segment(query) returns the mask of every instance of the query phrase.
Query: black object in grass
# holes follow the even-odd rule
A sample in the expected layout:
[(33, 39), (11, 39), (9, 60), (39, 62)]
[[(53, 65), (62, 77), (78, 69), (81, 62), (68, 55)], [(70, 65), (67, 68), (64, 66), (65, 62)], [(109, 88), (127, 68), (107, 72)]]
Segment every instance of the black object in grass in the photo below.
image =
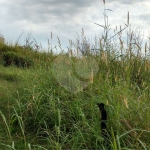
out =
[(98, 106), (101, 114), (101, 123), (100, 121), (101, 128), (101, 132), (102, 136), (104, 139), (104, 143), (107, 148), (110, 149), (110, 140), (109, 142), (110, 136), (109, 138), (110, 134), (108, 133), (107, 124), (106, 126), (107, 116), (107, 112), (106, 112), (104, 103), (97, 103)]
[(97, 103), (98, 106), (101, 114), (101, 127), (102, 133), (105, 129), (106, 131), (107, 126), (106, 125), (107, 117), (107, 113), (104, 107), (104, 104), (102, 103)]

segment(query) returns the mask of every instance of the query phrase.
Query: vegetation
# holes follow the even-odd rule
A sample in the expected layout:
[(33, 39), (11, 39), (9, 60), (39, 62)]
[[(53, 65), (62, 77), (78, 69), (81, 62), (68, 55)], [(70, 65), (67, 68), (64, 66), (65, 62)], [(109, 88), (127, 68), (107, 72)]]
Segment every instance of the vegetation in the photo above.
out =
[[(139, 38), (137, 42), (137, 35), (131, 29), (129, 23), (125, 26), (127, 34), (128, 42), (124, 44), (122, 39), (121, 34), (125, 29), (115, 33), (114, 38), (118, 39), (119, 42), (114, 51), (115, 44), (108, 37), (109, 25), (105, 21), (104, 34), (99, 42), (99, 46), (93, 50), (89, 47), (84, 48), (80, 46), (80, 57), (74, 55), (73, 50), (69, 49), (68, 54), (61, 53), (57, 55), (52, 52), (44, 52), (29, 48), (16, 45), (9, 45), (1, 44), (0, 47), (0, 120), (0, 149), (13, 150), (27, 149), (31, 150), (62, 149), (87, 149), (108, 150), (106, 143), (114, 150), (141, 149), (150, 150), (150, 111), (149, 107), (150, 103), (150, 61), (148, 57), (149, 51), (149, 47), (145, 44), (144, 52)], [(106, 139), (101, 133), (100, 121), (101, 117), (97, 103), (105, 103), (107, 114), (107, 130), (110, 136)], [(85, 40), (80, 42), (87, 47), (87, 41)], [(23, 67), (26, 61), (29, 67)], [(107, 19), (106, 14), (104, 14)]]

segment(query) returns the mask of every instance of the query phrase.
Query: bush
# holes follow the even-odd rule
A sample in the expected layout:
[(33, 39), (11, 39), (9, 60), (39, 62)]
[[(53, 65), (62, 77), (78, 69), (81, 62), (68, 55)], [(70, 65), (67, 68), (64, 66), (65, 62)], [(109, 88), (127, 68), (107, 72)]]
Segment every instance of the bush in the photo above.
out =
[(4, 66), (7, 66), (14, 65), (18, 67), (24, 67), (22, 68), (26, 67), (29, 67), (33, 65), (33, 61), (26, 57), (19, 56), (19, 55), (14, 52), (5, 52), (4, 54), (3, 52), (2, 58), (4, 62)]

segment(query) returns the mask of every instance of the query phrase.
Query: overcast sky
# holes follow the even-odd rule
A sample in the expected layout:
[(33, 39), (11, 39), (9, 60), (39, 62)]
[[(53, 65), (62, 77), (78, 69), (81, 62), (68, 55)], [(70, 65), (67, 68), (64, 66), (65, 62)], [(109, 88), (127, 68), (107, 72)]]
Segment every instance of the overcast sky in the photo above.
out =
[[(95, 22), (102, 25), (104, 24), (103, 13), (104, 9), (103, 0), (0, 0), (0, 11), (1, 9), (0, 18), (0, 33), (5, 36), (6, 41), (15, 43), (23, 31), (23, 35), (21, 37), (20, 42), (22, 45), (25, 39), (28, 34), (32, 34), (31, 38), (34, 37), (38, 43), (42, 43), (43, 47), (48, 47), (47, 43), (47, 39), (51, 39), (51, 32), (52, 30), (53, 37), (52, 42), (54, 47), (57, 43), (57, 36), (59, 37), (63, 48), (69, 46), (68, 39), (74, 40), (77, 33), (81, 35), (82, 27), (86, 36), (91, 40), (94, 36), (98, 36), (102, 33), (102, 28), (90, 22), (90, 21)], [(112, 28), (116, 26), (124, 25), (124, 23), (127, 23), (127, 12), (130, 11), (130, 22), (134, 25), (140, 26), (144, 31), (145, 37), (149, 36), (148, 35), (150, 22), (150, 0), (106, 0), (105, 8), (108, 9), (113, 10), (113, 12), (108, 11), (109, 23), (111, 24)]]

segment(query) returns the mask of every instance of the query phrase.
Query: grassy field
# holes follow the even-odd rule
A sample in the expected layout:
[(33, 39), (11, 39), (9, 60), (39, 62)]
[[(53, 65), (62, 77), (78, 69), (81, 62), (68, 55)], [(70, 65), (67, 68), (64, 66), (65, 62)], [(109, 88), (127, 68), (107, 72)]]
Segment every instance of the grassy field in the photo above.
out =
[[(80, 57), (69, 56), (62, 53), (59, 55), (54, 55), (53, 53), (39, 52), (30, 49), (26, 49), (15, 45), (6, 45), (0, 44), (0, 56), (1, 60), (0, 71), (0, 126), (0, 149), (36, 149), (34, 150), (55, 149), (108, 149), (105, 144), (107, 139), (110, 146), (113, 150), (128, 149), (146, 150), (150, 149), (150, 111), (149, 107), (150, 103), (150, 60), (140, 55), (130, 55), (126, 53), (118, 59), (113, 52), (101, 50), (99, 55), (91, 55)], [(105, 139), (101, 134), (100, 120), (101, 116), (96, 103), (104, 103), (108, 114), (107, 126), (107, 130), (110, 134), (109, 138)], [(33, 61), (31, 66), (19, 66), (17, 60)], [(5, 59), (8, 54), (7, 60)]]
[[(105, 19), (104, 34), (100, 39), (98, 43), (97, 53), (92, 53), (94, 50), (86, 49), (80, 49), (80, 57), (75, 56), (73, 50), (69, 49), (67, 54), (62, 52), (59, 55), (52, 52), (43, 52), (28, 46), (24, 47), (17, 44), (12, 45), (0, 44), (0, 149), (9, 150), (59, 150), (70, 149), (74, 150), (81, 149), (94, 150), (92, 149), (103, 150), (149, 150), (150, 148), (150, 69), (149, 48), (146, 43), (144, 49), (140, 43), (140, 37), (129, 28), (129, 13), (128, 16), (128, 24), (121, 30), (115, 32), (110, 45), (108, 37), (109, 26)], [(106, 122), (107, 126), (106, 131), (109, 133), (107, 138), (101, 135), (101, 115), (97, 103), (104, 103), (108, 118)], [(127, 34), (128, 42), (124, 43), (121, 34), (128, 27)], [(85, 37), (83, 31), (81, 36)], [(119, 43), (115, 43), (118, 39)]]

